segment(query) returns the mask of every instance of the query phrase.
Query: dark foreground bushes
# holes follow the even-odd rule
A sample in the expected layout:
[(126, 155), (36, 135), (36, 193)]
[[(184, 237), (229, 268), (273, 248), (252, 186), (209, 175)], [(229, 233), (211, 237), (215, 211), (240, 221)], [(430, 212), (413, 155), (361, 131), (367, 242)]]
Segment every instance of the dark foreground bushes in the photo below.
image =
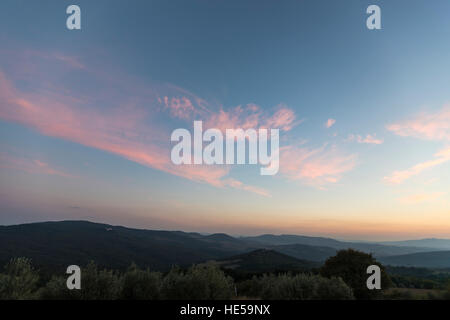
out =
[[(331, 300), (360, 299), (351, 286), (352, 282), (344, 282), (343, 277), (348, 275), (347, 269), (329, 264), (324, 265), (330, 270), (334, 271), (334, 275), (292, 274), (287, 273), (278, 275), (270, 274), (255, 277), (237, 283), (223, 272), (217, 264), (211, 263), (195, 265), (187, 269), (174, 268), (168, 273), (162, 273), (140, 268), (133, 264), (124, 272), (101, 269), (93, 262), (82, 268), (81, 273), (81, 290), (68, 290), (66, 283), (68, 275), (53, 276), (48, 282), (39, 277), (39, 272), (33, 268), (30, 260), (23, 258), (12, 259), (4, 268), (0, 276), (0, 299), (15, 300), (19, 299), (110, 300), (123, 299), (144, 300), (204, 300), (245, 298), (292, 300)], [(411, 292), (390, 290), (392, 291), (382, 293), (381, 299), (412, 299)], [(446, 290), (427, 292), (423, 299), (450, 299), (450, 287)], [(345, 264), (352, 266), (355, 264), (347, 259)]]
[(242, 283), (239, 287), (241, 295), (252, 297), (259, 297), (263, 299), (276, 300), (345, 300), (354, 299), (351, 288), (347, 286), (341, 278), (325, 278), (318, 275), (300, 274), (296, 275), (284, 274), (279, 276), (271, 275), (265, 275), (261, 277), (255, 277)]
[(4, 273), (0, 275), (0, 299), (9, 299), (13, 300), (24, 299), (34, 299), (38, 298), (37, 290), (38, 286), (39, 276), (37, 272), (32, 267), (30, 260), (23, 258), (14, 258), (4, 268)]
[(179, 268), (174, 268), (163, 277), (162, 273), (143, 270), (133, 264), (122, 274), (109, 270), (101, 270), (93, 263), (88, 264), (82, 271), (81, 280), (81, 290), (68, 290), (66, 285), (67, 277), (53, 276), (43, 287), (38, 288), (39, 275), (32, 267), (29, 260), (22, 258), (12, 260), (5, 268), (5, 272), (0, 275), (0, 299), (43, 299), (50, 300), (54, 299), (109, 300), (120, 299), (147, 300), (166, 299), (170, 300), (183, 299), (192, 299), (196, 300), (209, 299), (231, 299), (235, 294), (235, 289), (233, 279), (225, 275), (216, 264), (211, 263), (191, 266), (187, 271)]
[(236, 286), (232, 278), (225, 275), (218, 265), (211, 263), (195, 265), (186, 270), (174, 268), (166, 274), (142, 269), (133, 264), (123, 273), (99, 269), (93, 262), (82, 268), (81, 279), (81, 290), (68, 290), (66, 284), (67, 276), (54, 276), (47, 283), (39, 285), (39, 274), (32, 266), (30, 260), (23, 258), (14, 259), (5, 266), (3, 274), (0, 274), (0, 299), (21, 299), (108, 300), (121, 299), (172, 300), (189, 299), (198, 300), (233, 299), (236, 295), (268, 299), (353, 299), (352, 290), (339, 278), (328, 279), (320, 276), (301, 274), (293, 276), (288, 274), (280, 275), (265, 275), (261, 277), (255, 277)]

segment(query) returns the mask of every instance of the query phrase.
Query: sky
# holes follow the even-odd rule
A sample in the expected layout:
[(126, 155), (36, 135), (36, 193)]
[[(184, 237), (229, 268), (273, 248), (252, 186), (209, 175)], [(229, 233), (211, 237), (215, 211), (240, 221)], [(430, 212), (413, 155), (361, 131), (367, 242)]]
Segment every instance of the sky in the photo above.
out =
[[(450, 238), (450, 4), (447, 0), (381, 1), (266, 0), (216, 1), (205, 0), (137, 1), (35, 1), (3, 0), (0, 5), (0, 225), (56, 220), (86, 220), (142, 228), (253, 235), (265, 233), (310, 235), (363, 240), (394, 240), (431, 237)], [(231, 129), (238, 128), (278, 128), (280, 133), (280, 171), (275, 176), (261, 176), (257, 165), (174, 165), (170, 158), (172, 131), (180, 127), (192, 131), (194, 120), (202, 120), (205, 128)], [(381, 31), (366, 28), (367, 7), (372, 4), (381, 7)], [(68, 30), (66, 8), (73, 3), (81, 8), (81, 30)]]

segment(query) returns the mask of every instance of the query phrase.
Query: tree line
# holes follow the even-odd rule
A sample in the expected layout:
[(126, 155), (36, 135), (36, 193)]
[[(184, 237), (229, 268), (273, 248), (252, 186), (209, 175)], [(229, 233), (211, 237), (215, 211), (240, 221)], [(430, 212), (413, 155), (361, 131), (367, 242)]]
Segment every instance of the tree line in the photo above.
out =
[[(366, 269), (369, 264), (378, 264), (371, 255), (349, 249), (339, 251), (336, 256), (329, 258), (316, 274), (308, 273), (297, 274), (286, 272), (285, 273), (256, 275), (248, 279), (237, 281), (223, 271), (218, 264), (212, 262), (194, 265), (186, 269), (175, 267), (168, 272), (164, 273), (141, 268), (133, 263), (125, 272), (100, 268), (93, 261), (81, 269), (81, 290), (69, 290), (66, 285), (67, 277), (63, 275), (54, 275), (48, 280), (43, 280), (28, 258), (15, 258), (5, 265), (0, 275), (0, 299), (13, 300), (21, 299), (68, 300), (223, 300), (249, 298), (274, 300), (340, 300), (363, 299), (408, 299), (410, 295), (395, 291), (386, 294), (386, 289), (392, 286), (392, 281), (381, 264), (383, 290), (368, 290), (366, 284)], [(447, 294), (450, 298), (450, 289)]]

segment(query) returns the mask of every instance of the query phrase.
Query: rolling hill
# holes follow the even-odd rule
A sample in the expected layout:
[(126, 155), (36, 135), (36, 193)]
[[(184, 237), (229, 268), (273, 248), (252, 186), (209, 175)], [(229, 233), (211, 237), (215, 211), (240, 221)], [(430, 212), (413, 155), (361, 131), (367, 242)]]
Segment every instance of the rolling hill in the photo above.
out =
[(318, 262), (323, 262), (330, 257), (335, 255), (338, 250), (330, 247), (315, 246), (298, 244), (292, 244), (288, 245), (282, 245), (270, 247), (276, 251), (295, 258)]
[(235, 270), (251, 272), (260, 272), (283, 271), (294, 271), (307, 270), (319, 266), (320, 264), (304, 260), (300, 260), (273, 250), (261, 249), (256, 250), (217, 261), (222, 267)]
[(381, 242), (379, 243), (385, 245), (402, 246), (409, 246), (423, 248), (433, 248), (445, 250), (450, 250), (450, 239), (445, 239), (430, 238), (426, 239), (413, 240), (399, 241)]
[[(134, 262), (140, 266), (163, 271), (174, 265), (185, 266), (210, 260), (234, 259), (240, 255), (253, 252), (252, 256), (240, 256), (242, 267), (257, 269), (257, 261), (263, 264), (261, 268), (276, 267), (282, 269), (289, 265), (296, 268), (310, 266), (324, 261), (341, 249), (351, 248), (374, 254), (377, 258), (392, 256), (384, 261), (394, 264), (420, 266), (425, 264), (420, 257), (431, 249), (406, 246), (396, 246), (367, 243), (358, 243), (344, 242), (328, 238), (287, 235), (264, 235), (256, 237), (243, 237), (237, 238), (221, 233), (206, 235), (192, 232), (147, 230), (122, 227), (84, 221), (61, 221), (36, 223), (8, 226), (0, 226), (0, 267), (14, 257), (24, 257), (31, 258), (36, 266), (42, 269), (61, 270), (72, 264), (84, 265), (93, 260), (102, 267), (124, 269)], [(429, 252), (429, 264), (447, 267), (445, 253), (441, 255), (437, 252)], [(266, 249), (259, 253), (258, 249)], [(411, 253), (417, 253), (417, 255), (407, 255)]]
[(450, 251), (438, 251), (434, 252), (426, 252), (395, 256), (383, 257), (379, 258), (380, 262), (386, 265), (399, 266), (406, 266), (428, 268), (450, 268)]
[(299, 244), (306, 245), (332, 248), (338, 250), (350, 248), (372, 254), (377, 257), (383, 256), (398, 255), (430, 251), (437, 251), (437, 248), (414, 247), (408, 246), (400, 246), (386, 245), (375, 243), (353, 242), (349, 242), (339, 241), (331, 238), (315, 237), (292, 235), (275, 235), (268, 234), (264, 235), (251, 237), (242, 237), (239, 239), (268, 246), (289, 245)]
[(120, 269), (129, 266), (131, 262), (156, 270), (167, 270), (173, 265), (188, 265), (201, 262), (206, 260), (222, 258), (254, 249), (244, 242), (234, 238), (217, 235), (204, 236), (199, 234), (176, 231), (158, 231), (134, 229), (82, 221), (63, 221), (61, 222), (49, 222), (26, 224), (0, 227), (0, 265), (4, 265), (10, 258), (24, 256), (32, 259), (35, 264), (41, 267), (45, 267), (62, 269), (71, 264), (83, 265), (93, 260), (101, 266)]

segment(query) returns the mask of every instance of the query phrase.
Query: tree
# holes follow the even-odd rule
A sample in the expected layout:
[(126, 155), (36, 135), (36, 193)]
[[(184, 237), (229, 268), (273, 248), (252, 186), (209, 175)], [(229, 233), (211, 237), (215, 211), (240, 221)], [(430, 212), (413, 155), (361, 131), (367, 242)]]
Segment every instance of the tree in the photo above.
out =
[(154, 300), (160, 298), (160, 293), (162, 282), (162, 277), (161, 273), (157, 272), (150, 272), (150, 270), (141, 270), (137, 265), (133, 263), (128, 269), (123, 276), (121, 281), (122, 283), (120, 297), (121, 299), (134, 300)]
[[(320, 270), (321, 275), (329, 278), (334, 277), (338, 277), (342, 278), (344, 282), (352, 288), (355, 298), (364, 300), (382, 298), (382, 290), (389, 288), (391, 285), (391, 281), (383, 266), (374, 259), (371, 254), (367, 254), (362, 252), (351, 249), (339, 251), (335, 256), (328, 258)], [(367, 267), (371, 265), (378, 265), (381, 270), (381, 290), (369, 290), (366, 283), (369, 276), (367, 273)]]
[(36, 298), (36, 292), (39, 279), (39, 275), (33, 268), (29, 259), (25, 258), (13, 258), (5, 267), (5, 274), (0, 274), (0, 299), (9, 300), (28, 300)]
[(82, 268), (81, 277), (81, 289), (68, 290), (66, 283), (66, 278), (60, 276), (52, 278), (40, 292), (40, 299), (57, 300), (66, 300), (70, 299), (79, 300), (113, 300), (118, 298), (121, 288), (120, 278), (117, 274), (110, 270), (99, 270), (97, 266), (94, 262), (90, 262), (85, 268)]
[(271, 274), (260, 277), (254, 277), (250, 280), (245, 281), (240, 287), (241, 293), (251, 297), (256, 297), (269, 300), (349, 300), (354, 299), (351, 288), (340, 278), (333, 278), (329, 279), (318, 275), (304, 274), (299, 274), (294, 276), (290, 274), (275, 275)]
[(188, 272), (184, 272), (178, 268), (173, 268), (164, 279), (161, 290), (163, 299), (174, 300), (192, 299), (193, 300), (212, 300), (227, 299), (231, 298), (234, 292), (233, 280), (224, 274), (216, 264), (210, 263), (195, 265), (189, 268)]
[(79, 290), (69, 290), (66, 284), (67, 278), (60, 276), (53, 276), (47, 283), (44, 287), (39, 290), (39, 299), (44, 300), (77, 300), (81, 299), (81, 295)]

